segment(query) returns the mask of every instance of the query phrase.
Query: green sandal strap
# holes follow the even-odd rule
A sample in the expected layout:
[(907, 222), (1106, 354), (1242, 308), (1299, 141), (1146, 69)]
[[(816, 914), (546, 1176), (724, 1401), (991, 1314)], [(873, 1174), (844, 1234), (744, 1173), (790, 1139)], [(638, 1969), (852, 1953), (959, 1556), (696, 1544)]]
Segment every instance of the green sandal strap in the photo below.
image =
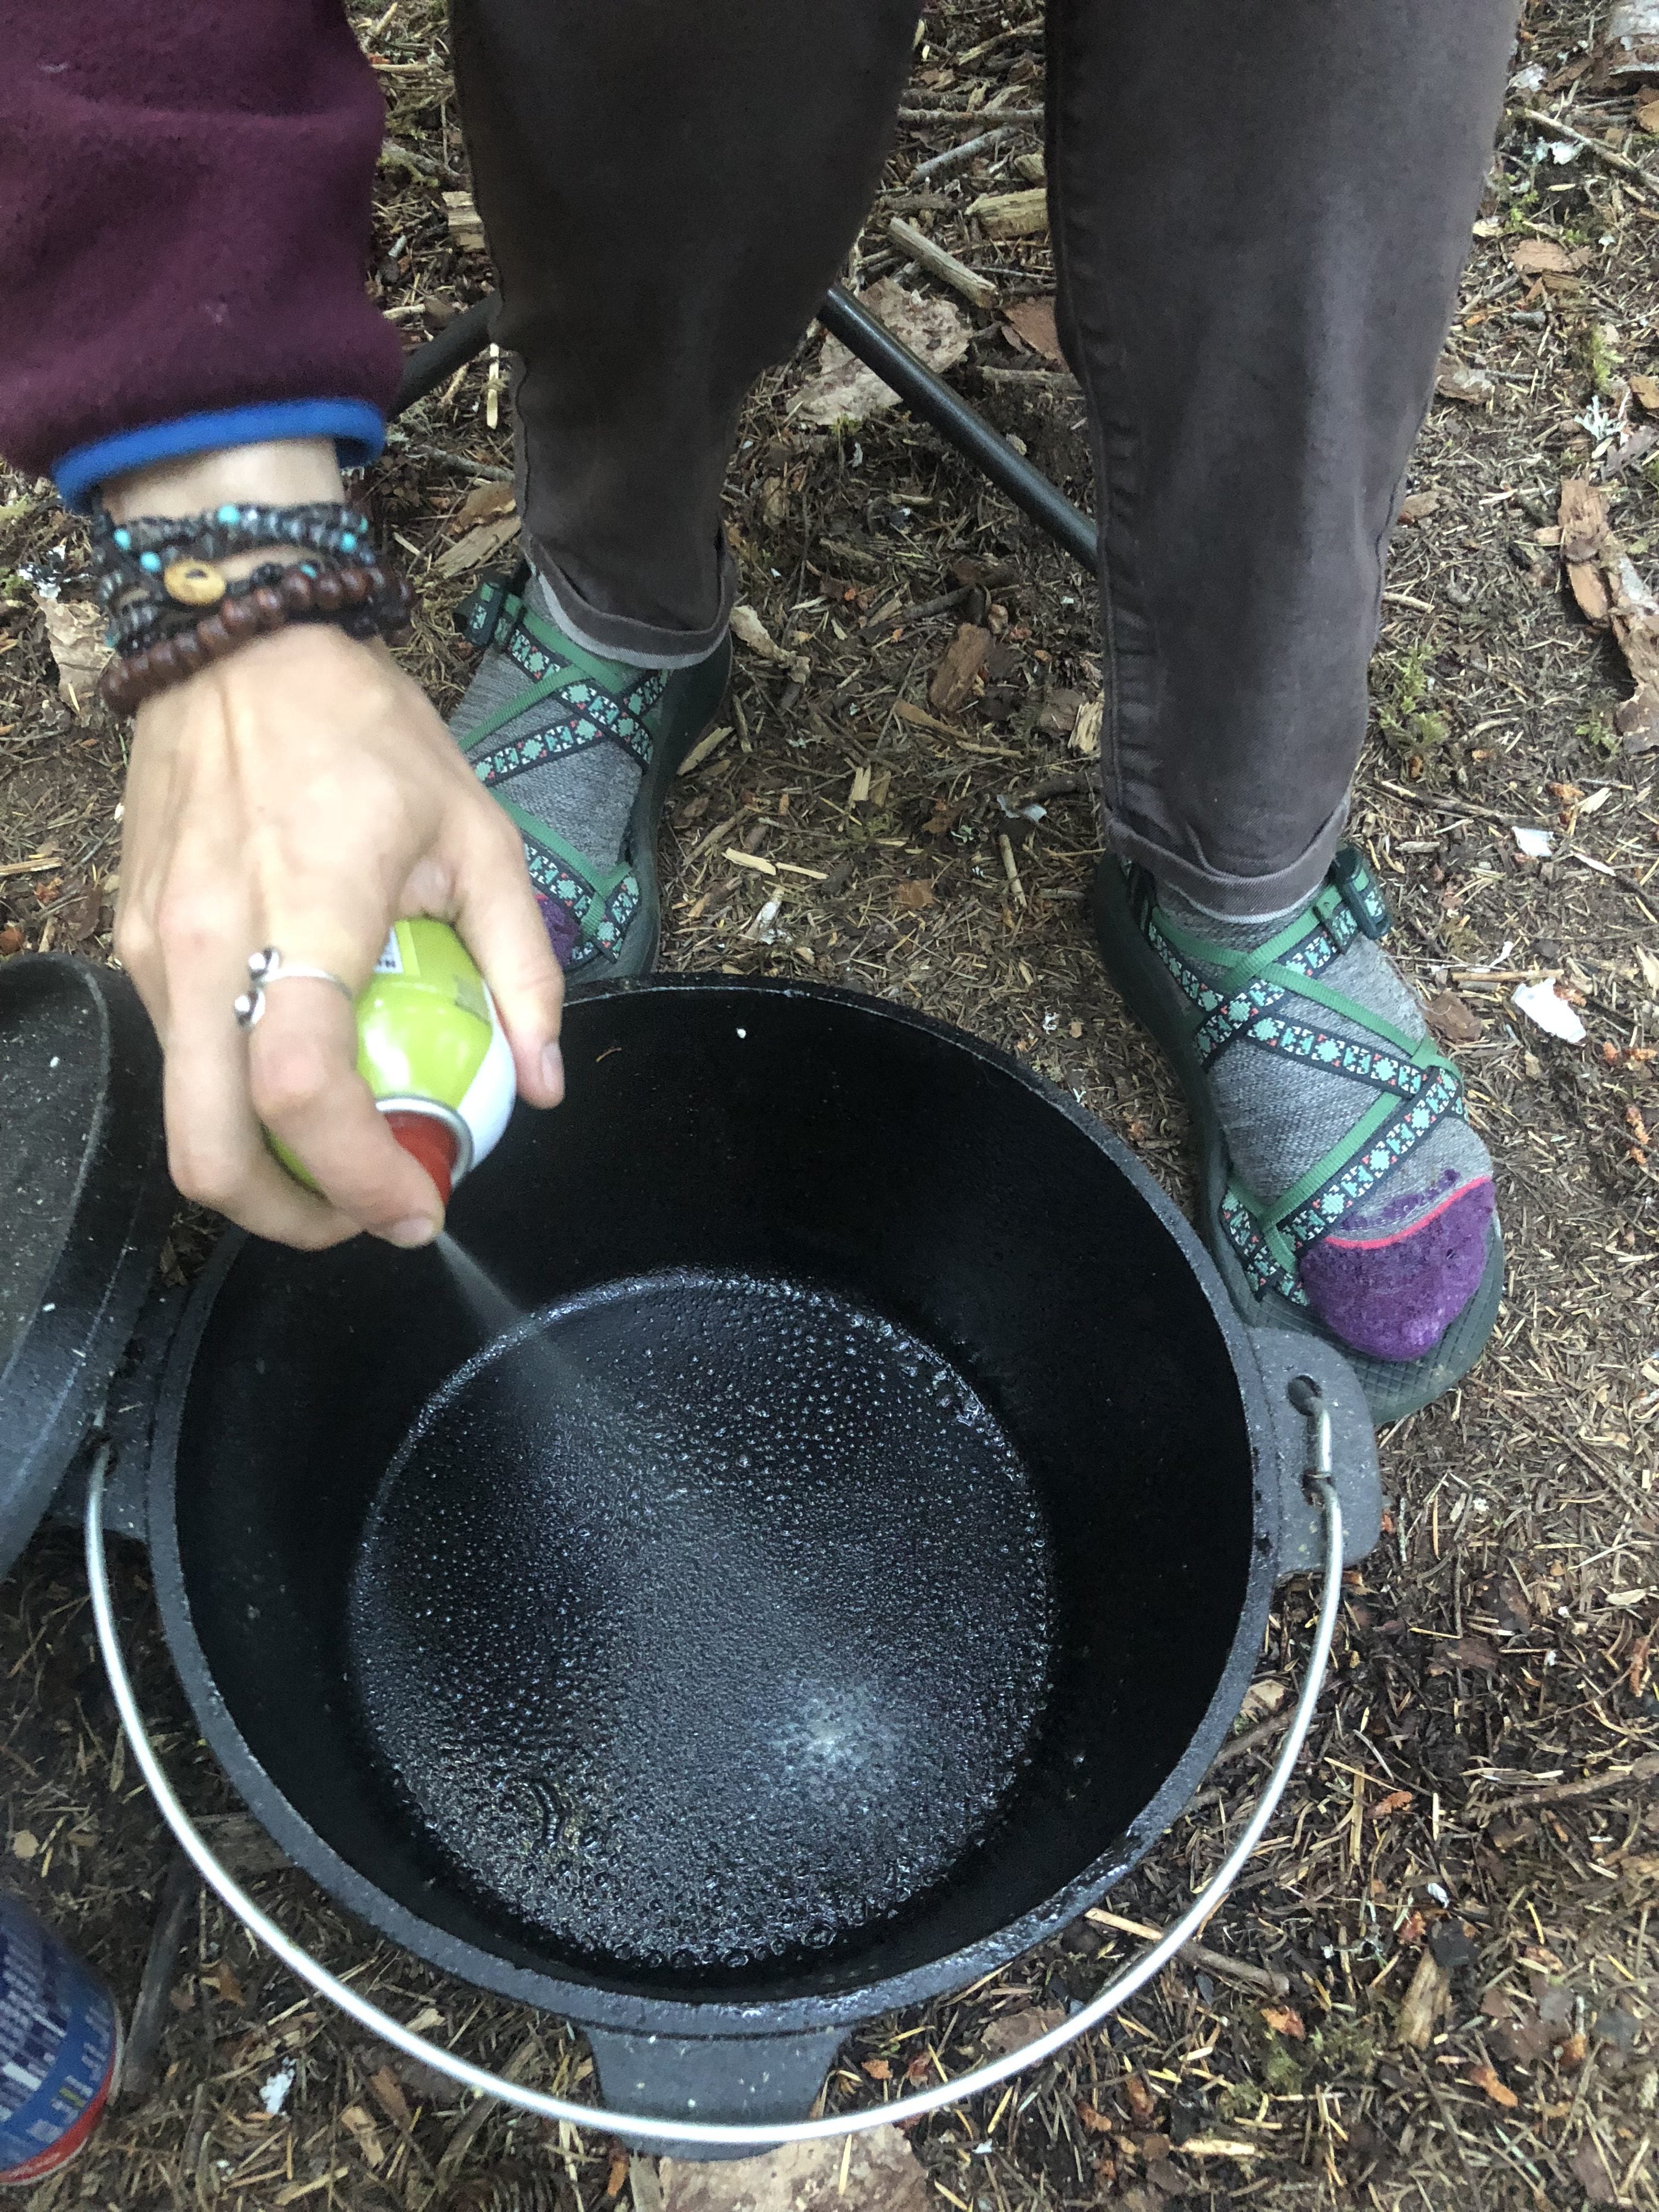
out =
[[(1221, 1206), (1222, 1223), (1255, 1284), (1305, 1304), (1296, 1270), (1301, 1252), (1325, 1235), (1445, 1117), (1467, 1115), (1461, 1075), (1427, 1033), (1415, 1040), (1384, 1017), (1318, 981), (1319, 976), (1361, 933), (1379, 939), (1389, 927), (1386, 908), (1369, 870), (1352, 848), (1344, 848), (1316, 898), (1265, 944), (1244, 951), (1217, 947), (1152, 906), (1142, 917), (1148, 940), (1182, 993), (1190, 1010), (1188, 1036), (1207, 1070), (1224, 1050), (1252, 1048), (1280, 1052), (1379, 1092), (1352, 1127), (1286, 1191), (1267, 1200), (1232, 1179)], [(1289, 1019), (1277, 1011), (1292, 996), (1329, 1011), (1360, 1032), (1364, 1042)], [(1210, 981), (1188, 963), (1200, 959), (1220, 973)]]
[[(592, 654), (565, 636), (498, 578), (490, 578), (469, 598), (458, 618), (471, 642), (496, 647), (526, 675), (527, 685), (469, 734), (465, 749), (481, 780), (488, 783), (526, 766), (608, 741), (620, 744), (644, 767), (650, 763), (653, 741), (644, 719), (666, 687), (666, 672), (639, 669)], [(547, 732), (490, 749), (489, 739), (534, 707), (556, 697), (573, 711), (568, 718)]]

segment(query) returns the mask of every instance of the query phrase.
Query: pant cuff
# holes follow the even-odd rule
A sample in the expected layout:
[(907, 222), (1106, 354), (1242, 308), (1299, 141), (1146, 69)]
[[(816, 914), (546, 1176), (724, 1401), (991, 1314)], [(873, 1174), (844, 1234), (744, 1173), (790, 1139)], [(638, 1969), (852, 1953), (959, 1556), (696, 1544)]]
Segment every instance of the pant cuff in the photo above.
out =
[(715, 619), (705, 630), (690, 631), (665, 629), (594, 608), (539, 541), (526, 535), (525, 544), (529, 559), (554, 608), (556, 620), (575, 643), (604, 658), (647, 668), (678, 669), (696, 665), (718, 648), (728, 628), (738, 586), (736, 563), (722, 536), (719, 549), (719, 606)]
[(1176, 854), (1125, 823), (1120, 817), (1108, 817), (1104, 839), (1109, 851), (1146, 867), (1162, 885), (1170, 886), (1206, 912), (1223, 920), (1250, 920), (1289, 911), (1310, 901), (1326, 878), (1346, 824), (1348, 801), (1346, 797), (1299, 858), (1273, 872), (1248, 877), (1228, 874), (1203, 866), (1184, 855)]

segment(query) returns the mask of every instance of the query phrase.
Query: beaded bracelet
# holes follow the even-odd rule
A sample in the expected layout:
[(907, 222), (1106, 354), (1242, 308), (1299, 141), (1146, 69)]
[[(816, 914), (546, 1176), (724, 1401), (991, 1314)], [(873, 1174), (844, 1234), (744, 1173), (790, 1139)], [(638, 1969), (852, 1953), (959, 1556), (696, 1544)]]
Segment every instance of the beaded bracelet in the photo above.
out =
[(204, 513), (185, 517), (149, 516), (133, 518), (117, 525), (101, 502), (93, 512), (90, 532), (97, 595), (110, 620), (110, 642), (124, 653), (149, 641), (155, 632), (189, 625), (227, 594), (227, 582), (214, 564), (234, 555), (292, 545), (297, 555), (325, 554), (352, 561), (376, 558), (368, 518), (359, 509), (341, 502), (313, 502), (278, 507), (254, 502), (225, 502)]
[(211, 611), (194, 623), (112, 662), (99, 683), (100, 696), (114, 712), (128, 714), (149, 696), (183, 680), (252, 639), (294, 623), (335, 623), (361, 640), (377, 634), (395, 640), (405, 632), (414, 594), (406, 580), (373, 561), (327, 565), (305, 561), (285, 567), (265, 563), (237, 587), (220, 584)]

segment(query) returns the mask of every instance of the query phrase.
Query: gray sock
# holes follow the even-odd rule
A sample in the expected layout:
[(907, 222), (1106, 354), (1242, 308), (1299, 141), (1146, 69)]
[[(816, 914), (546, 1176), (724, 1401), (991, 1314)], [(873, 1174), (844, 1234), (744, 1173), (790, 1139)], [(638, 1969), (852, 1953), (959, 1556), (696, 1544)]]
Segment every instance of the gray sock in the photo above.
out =
[[(1290, 1188), (1355, 1125), (1378, 1093), (1364, 1085), (1241, 1038), (1222, 1052), (1211, 1070), (1214, 1096), (1237, 1176), (1258, 1196), (1270, 1198)], [(1449, 1115), (1393, 1168), (1382, 1187), (1342, 1218), (1344, 1240), (1398, 1237), (1454, 1192), (1492, 1172), (1491, 1155), (1465, 1121)], [(1415, 1042), (1427, 1032), (1421, 1006), (1378, 943), (1358, 934), (1345, 951), (1320, 973), (1320, 982), (1388, 1020)], [(1181, 928), (1230, 951), (1255, 949), (1281, 931), (1295, 909), (1264, 918), (1231, 921), (1207, 913), (1172, 889), (1159, 887), (1158, 904)], [(1275, 1010), (1283, 1018), (1361, 1043), (1375, 1042), (1329, 1009), (1293, 996)]]
[[(642, 770), (637, 759), (621, 744), (605, 742), (545, 762), (515, 776), (511, 787), (514, 803), (546, 823), (573, 847), (601, 868), (615, 866), (620, 856)], [(492, 646), (485, 651), (468, 690), (450, 719), (451, 732), (464, 748), (481, 725), (528, 688), (530, 678), (505, 653)], [(544, 733), (570, 719), (569, 708), (557, 699), (539, 702), (491, 734), (490, 747)], [(538, 576), (532, 576), (527, 597), (532, 611), (558, 627), (559, 612)], [(609, 663), (619, 690), (639, 674), (638, 665)]]

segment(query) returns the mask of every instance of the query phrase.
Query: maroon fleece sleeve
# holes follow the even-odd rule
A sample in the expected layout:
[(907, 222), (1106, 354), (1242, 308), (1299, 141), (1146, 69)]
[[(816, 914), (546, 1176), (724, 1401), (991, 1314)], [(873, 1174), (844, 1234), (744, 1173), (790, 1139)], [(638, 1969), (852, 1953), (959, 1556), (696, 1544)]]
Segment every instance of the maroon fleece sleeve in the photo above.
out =
[(400, 342), (365, 294), (372, 184), (384, 118), (379, 89), (337, 0), (0, 0), (0, 452), (21, 468), (45, 473), (70, 449), (207, 410), (323, 397), (387, 406), (398, 379)]

